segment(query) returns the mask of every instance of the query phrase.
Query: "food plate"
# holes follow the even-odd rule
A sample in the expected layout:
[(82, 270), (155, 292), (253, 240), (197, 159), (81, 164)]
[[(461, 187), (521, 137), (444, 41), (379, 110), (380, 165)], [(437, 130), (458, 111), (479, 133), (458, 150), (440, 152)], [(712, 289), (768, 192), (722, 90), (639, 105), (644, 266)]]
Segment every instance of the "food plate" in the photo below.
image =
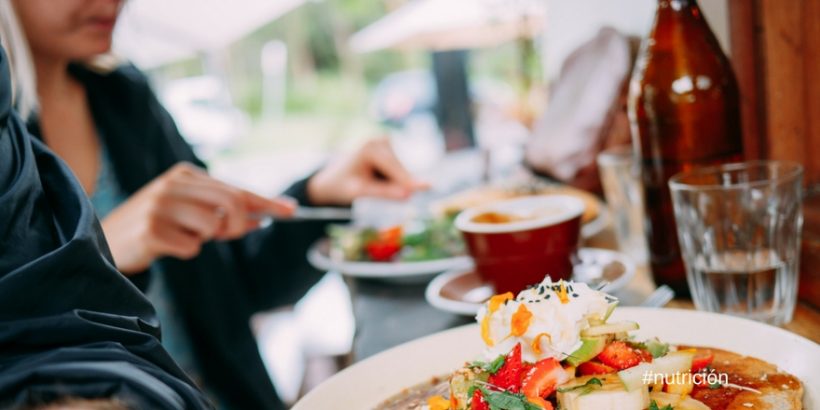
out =
[[(801, 379), (805, 387), (804, 409), (820, 409), (820, 363), (820, 346), (809, 340), (779, 328), (745, 319), (712, 313), (686, 310), (624, 307), (615, 309), (613, 320), (629, 320), (639, 322), (642, 328), (635, 332), (639, 338), (659, 337), (670, 343), (713, 347), (755, 357), (774, 364)], [(479, 355), (484, 346), (481, 339), (478, 325), (467, 325), (419, 339), (378, 354), (341, 372), (314, 389), (295, 405), (294, 410), (308, 410), (336, 408), (350, 410), (371, 409), (404, 389), (424, 382), (435, 376), (446, 376)]]
[[(494, 294), (493, 290), (488, 284), (484, 283), (472, 267), (464, 269), (454, 269), (441, 274), (431, 281), (426, 290), (425, 295), (426, 300), (433, 306), (444, 311), (469, 316), (474, 316), (483, 302)], [(594, 288), (598, 288), (597, 284), (602, 284), (601, 291), (608, 293), (613, 293), (623, 288), (634, 277), (636, 269), (634, 264), (628, 256), (620, 252), (605, 249), (587, 248), (582, 248), (578, 250), (579, 263), (574, 266), (573, 280), (587, 283)], [(602, 278), (607, 282), (600, 282)]]
[(469, 256), (461, 256), (423, 261), (405, 262), (376, 262), (342, 261), (334, 260), (329, 256), (330, 242), (326, 237), (318, 241), (308, 250), (307, 259), (315, 268), (322, 270), (334, 270), (348, 276), (366, 278), (416, 280), (426, 280), (433, 275), (453, 269), (469, 269), (474, 264)]

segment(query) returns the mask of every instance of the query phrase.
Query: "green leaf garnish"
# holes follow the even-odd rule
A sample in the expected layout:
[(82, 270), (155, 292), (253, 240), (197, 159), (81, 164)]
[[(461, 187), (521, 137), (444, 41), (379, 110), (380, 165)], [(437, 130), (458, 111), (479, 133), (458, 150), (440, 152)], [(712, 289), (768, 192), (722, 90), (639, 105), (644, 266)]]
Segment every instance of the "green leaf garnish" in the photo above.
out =
[(496, 373), (503, 365), (505, 361), (506, 357), (504, 355), (500, 355), (491, 362), (474, 361), (470, 365), (470, 367), (474, 367), (480, 368), (492, 374)]
[(661, 408), (658, 405), (655, 400), (652, 400), (651, 402), (648, 410), (674, 410), (671, 404), (667, 404), (667, 405)]
[(489, 406), (491, 410), (542, 410), (541, 407), (529, 402), (525, 396), (521, 394), (517, 394), (506, 391), (491, 391), (483, 387), (479, 387), (485, 400)]
[(721, 383), (717, 382), (713, 382), (715, 383), (710, 383), (708, 387), (712, 390), (718, 389), (722, 387), (723, 387)]
[(632, 347), (648, 351), (654, 358), (658, 358), (664, 356), (668, 353), (669, 348), (669, 344), (661, 342), (657, 339), (651, 339), (644, 342), (638, 342), (632, 341), (628, 342)]
[(583, 384), (570, 387), (560, 388), (557, 389), (558, 392), (564, 393), (578, 390), (581, 396), (589, 393), (598, 388), (602, 387), (602, 383), (600, 379), (593, 377)]

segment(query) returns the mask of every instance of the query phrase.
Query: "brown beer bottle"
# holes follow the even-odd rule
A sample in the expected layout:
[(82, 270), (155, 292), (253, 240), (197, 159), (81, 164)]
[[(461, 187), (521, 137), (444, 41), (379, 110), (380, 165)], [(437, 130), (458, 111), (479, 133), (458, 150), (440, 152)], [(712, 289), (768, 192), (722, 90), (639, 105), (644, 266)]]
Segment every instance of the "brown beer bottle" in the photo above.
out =
[(731, 67), (695, 0), (660, 0), (650, 36), (643, 42), (630, 83), (628, 106), (634, 148), (639, 161), (644, 189), (647, 239), (653, 276), (657, 285), (666, 284), (672, 287), (678, 296), (689, 296), (685, 270), (680, 254), (671, 198), (667, 183), (670, 177), (679, 172), (702, 166), (742, 160), (742, 152), (738, 87)]

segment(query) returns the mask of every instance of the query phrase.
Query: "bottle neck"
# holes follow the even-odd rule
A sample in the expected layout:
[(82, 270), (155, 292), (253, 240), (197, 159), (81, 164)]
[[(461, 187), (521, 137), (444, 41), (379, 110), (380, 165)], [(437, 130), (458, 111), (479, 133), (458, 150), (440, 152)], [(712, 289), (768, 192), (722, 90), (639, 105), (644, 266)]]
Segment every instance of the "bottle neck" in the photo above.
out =
[(693, 17), (698, 20), (702, 20), (702, 13), (698, 5), (696, 0), (658, 0), (658, 16), (665, 16), (668, 18), (678, 18), (683, 17), (685, 20)]
[(681, 10), (689, 8), (697, 8), (698, 6), (696, 0), (658, 0), (659, 8), (671, 8), (675, 10)]

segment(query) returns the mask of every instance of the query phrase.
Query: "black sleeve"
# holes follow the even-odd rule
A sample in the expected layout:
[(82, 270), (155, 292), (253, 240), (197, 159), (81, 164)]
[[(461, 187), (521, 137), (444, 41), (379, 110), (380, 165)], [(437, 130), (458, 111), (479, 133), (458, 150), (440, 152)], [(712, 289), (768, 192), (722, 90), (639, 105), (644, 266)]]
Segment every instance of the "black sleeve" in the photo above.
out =
[(85, 398), (117, 397), (134, 408), (181, 409), (212, 408), (167, 354), (159, 342), (159, 327), (153, 307), (132, 284), (116, 271), (90, 204), (66, 165), (44, 146), (29, 136), (22, 123), (11, 110), (9, 75), (6, 57), (0, 48), (0, 347), (0, 407), (16, 408), (50, 401), (66, 396)]

